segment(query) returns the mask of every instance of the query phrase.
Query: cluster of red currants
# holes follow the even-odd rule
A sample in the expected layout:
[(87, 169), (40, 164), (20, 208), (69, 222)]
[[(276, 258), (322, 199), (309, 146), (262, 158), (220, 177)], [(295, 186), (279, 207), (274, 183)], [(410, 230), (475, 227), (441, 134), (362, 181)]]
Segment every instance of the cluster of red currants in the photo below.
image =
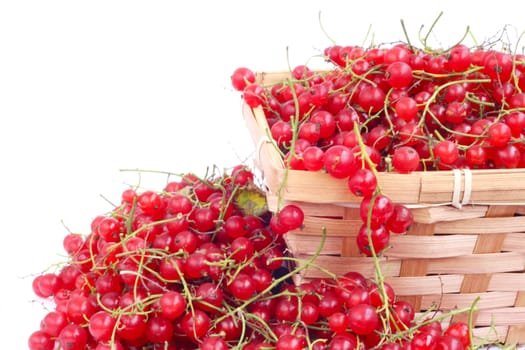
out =
[[(261, 108), (268, 124), (268, 130), (288, 169), (303, 171), (322, 171), (335, 178), (347, 181), (348, 189), (360, 199), (360, 213), (363, 223), (357, 235), (357, 245), (362, 253), (368, 256), (378, 255), (388, 246), (391, 233), (402, 234), (408, 231), (414, 219), (410, 209), (401, 203), (394, 203), (381, 191), (377, 176), (379, 172), (409, 173), (415, 171), (435, 171), (457, 169), (525, 168), (525, 80), (525, 56), (493, 49), (471, 48), (459, 43), (448, 50), (432, 51), (418, 49), (406, 43), (400, 43), (389, 47), (329, 46), (322, 52), (330, 68), (314, 72), (305, 65), (296, 66), (285, 79), (269, 83), (258, 82), (252, 69), (240, 67), (233, 72), (231, 80), (234, 89), (241, 92), (245, 103), (252, 108)], [(452, 324), (448, 333), (463, 334), (461, 342), (442, 336), (440, 331), (429, 331), (430, 325), (425, 325), (404, 342), (384, 343), (385, 335), (399, 331), (397, 326), (374, 330), (370, 338), (383, 334), (382, 341), (369, 343), (350, 323), (355, 311), (351, 308), (345, 313), (335, 313), (328, 318), (329, 325), (341, 325), (340, 331), (347, 336), (343, 329), (358, 334), (365, 347), (376, 348), (379, 343), (382, 349), (459, 349), (468, 346), (467, 338), (471, 332), (465, 324)], [(397, 303), (383, 298), (383, 307), (361, 301), (359, 305), (371, 319), (393, 320), (380, 314)], [(376, 321), (361, 319), (362, 324)], [(335, 348), (353, 349), (357, 346)]]
[(467, 167), (477, 169), (525, 167), (525, 144), (524, 139), (525, 117), (525, 56), (491, 49), (471, 49), (461, 43), (445, 51), (429, 52), (401, 43), (387, 48), (368, 48), (335, 45), (325, 49), (324, 54), (331, 67), (322, 71), (313, 71), (303, 64), (292, 69), (290, 78), (267, 86), (256, 83), (254, 74), (250, 69), (242, 67), (235, 70), (232, 76), (233, 87), (242, 92), (245, 102), (252, 107), (262, 107), (266, 115), (272, 136), (283, 150), (288, 151), (294, 138), (294, 154), (286, 155), (293, 158), (292, 169), (317, 171), (323, 169), (330, 172), (325, 153), (333, 146), (343, 145), (355, 152), (362, 152), (357, 140), (362, 140), (368, 153), (379, 170), (405, 172), (417, 170), (436, 170)]
[(388, 245), (390, 232), (403, 233), (410, 227), (413, 219), (409, 210), (401, 204), (394, 205), (380, 190), (377, 181), (377, 173), (392, 171), (404, 173), (415, 171), (447, 170), (461, 168), (480, 169), (525, 167), (525, 93), (521, 92), (525, 87), (525, 56), (489, 49), (471, 49), (461, 43), (446, 51), (428, 52), (412, 47), (404, 42), (387, 48), (376, 47), (367, 49), (357, 46), (330, 46), (323, 51), (330, 68), (316, 72), (303, 65), (293, 67), (289, 77), (267, 85), (257, 82), (253, 71), (245, 67), (236, 68), (231, 77), (232, 87), (242, 93), (245, 103), (254, 108), (260, 107), (264, 111), (270, 133), (290, 170), (322, 171), (338, 179), (347, 179), (349, 191), (361, 198), (361, 215), (364, 222), (356, 243), (364, 254), (372, 255), (371, 245), (378, 253)]
[(283, 266), (284, 244), (281, 236), (274, 233), (273, 226), (281, 232), (296, 228), (303, 223), (295, 209), (291, 208), (274, 217), (267, 211), (264, 196), (253, 183), (254, 176), (251, 170), (242, 165), (234, 168), (230, 173), (203, 180), (189, 173), (178, 181), (172, 181), (161, 191), (127, 189), (122, 193), (121, 204), (109, 213), (96, 217), (92, 222), (90, 235), (71, 233), (64, 237), (63, 246), (69, 257), (58, 271), (39, 274), (33, 281), (33, 290), (38, 297), (50, 300), (56, 306), (45, 315), (38, 330), (29, 336), (29, 349), (34, 350), (52, 350), (57, 348), (70, 350), (173, 349), (228, 349), (230, 342), (240, 344), (254, 342), (256, 332), (266, 334), (260, 323), (265, 317), (250, 317), (248, 310), (255, 300), (270, 296), (273, 289), (280, 285), (272, 275)]
[(413, 349), (424, 349), (421, 344), (441, 344), (451, 349), (463, 349), (470, 341), (467, 324), (458, 323), (444, 329), (440, 320), (425, 320), (423, 324), (416, 324), (414, 309), (409, 303), (397, 300), (393, 290), (387, 283), (378, 284), (355, 272), (293, 284), (291, 277), (298, 272), (285, 262), (293, 258), (287, 256), (282, 235), (303, 225), (304, 213), (295, 205), (286, 205), (277, 213), (267, 212), (264, 193), (253, 183), (254, 174), (248, 167), (238, 166), (228, 173), (203, 179), (187, 174), (178, 181), (169, 182), (162, 191), (128, 189), (123, 192), (120, 205), (110, 212), (94, 218), (89, 235), (70, 233), (63, 238), (63, 246), (69, 258), (56, 272), (46, 272), (33, 279), (33, 290), (39, 298), (50, 300), (54, 306), (41, 320), (40, 328), (29, 335), (29, 350), (80, 349), (104, 350), (189, 349), (216, 350), (236, 348), (250, 350), (267, 349), (361, 349), (378, 347), (395, 350), (407, 345)]

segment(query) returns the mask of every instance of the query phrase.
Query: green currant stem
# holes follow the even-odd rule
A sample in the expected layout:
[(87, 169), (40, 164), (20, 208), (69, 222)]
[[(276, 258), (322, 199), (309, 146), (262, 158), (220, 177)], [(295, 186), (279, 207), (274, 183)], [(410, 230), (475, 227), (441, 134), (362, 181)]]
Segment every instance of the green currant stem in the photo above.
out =
[[(368, 27), (368, 28), (362, 43), (361, 46), (364, 47), (366, 42), (367, 41), (369, 36), (371, 35), (372, 31), (372, 27), (371, 23)], [(372, 42), (373, 44), (373, 39)]]
[(387, 133), (393, 133), (395, 127), (390, 116), (390, 114), (388, 110), (388, 105), (387, 101), (389, 101), (390, 96), (393, 90), (395, 89), (391, 88), (387, 93), (385, 99), (384, 107), (383, 108), (386, 119), (389, 125), (389, 130), (388, 128)]
[[(516, 67), (516, 61), (517, 60), (513, 59), (512, 69), (512, 73), (511, 74), (514, 84), (515, 89), (520, 93), (522, 92), (521, 88), (519, 86), (518, 78), (515, 73)], [(525, 31), (524, 31), (522, 32), (521, 32), (516, 43), (515, 47), (514, 52), (517, 52), (518, 50), (519, 44), (521, 40), (525, 34)]]
[(492, 107), (493, 107), (496, 105), (494, 104), (495, 103), (482, 101), (475, 97), (476, 96), (469, 92), (466, 93), (465, 99), (470, 102), (474, 103), (481, 106)]
[(475, 37), (474, 32), (473, 34), (472, 30), (469, 30), (468, 36), (469, 35), (474, 44), (474, 47), (479, 47), (479, 45), (477, 39)]
[(400, 21), (403, 32), (408, 45), (410, 49), (414, 54), (415, 50), (412, 44), (411, 44), (407, 29), (406, 28), (405, 23), (403, 19), (400, 20)]
[[(393, 341), (409, 338), (422, 326), (432, 322), (436, 321), (440, 322), (446, 319), (453, 317), (453, 316), (463, 314), (467, 312), (473, 312), (474, 306), (472, 305), (469, 307), (455, 310), (435, 316), (435, 317), (427, 321), (422, 322), (412, 327), (402, 330), (400, 330), (394, 334), (391, 335), (390, 340)], [(476, 300), (474, 303), (478, 302)]]
[[(422, 70), (414, 70), (413, 73), (414, 78), (421, 80), (447, 79), (454, 77), (463, 77), (476, 72), (481, 71), (484, 67), (476, 66), (466, 71), (458, 72), (437, 73), (433, 73)], [(453, 82), (455, 81), (450, 81)]]
[(480, 296), (478, 296), (474, 301), (471, 308), (469, 312), (468, 320), (468, 324), (469, 336), (470, 344), (474, 344), (473, 337), (473, 331), (472, 333), (473, 325), (473, 314), (474, 308), (479, 301), (480, 300)]
[(379, 68), (379, 67), (374, 66), (367, 71), (366, 73), (359, 75), (354, 72), (351, 68), (351, 64), (347, 64), (348, 69), (344, 70), (347, 71), (353, 77), (352, 82), (358, 81), (358, 83), (363, 82), (365, 82), (374, 87), (377, 87), (377, 84), (365, 77), (367, 76), (380, 69)]
[(336, 42), (330, 37), (324, 28), (323, 24), (322, 23), (321, 15), (321, 11), (319, 11), (318, 18), (319, 25), (321, 30), (323, 33), (332, 44), (333, 45), (335, 45)]
[(291, 127), (293, 132), (291, 144), (289, 152), (289, 157), (286, 159), (284, 172), (282, 180), (279, 185), (277, 193), (277, 207), (276, 211), (279, 212), (282, 204), (282, 192), (287, 182), (288, 174), (290, 170), (292, 158), (295, 156), (295, 145), (298, 138), (299, 130), (298, 124), (299, 120), (299, 107), (298, 98), (295, 92), (291, 79), (288, 79), (287, 82), (292, 94), (296, 112), (295, 113), (295, 117), (290, 118)]
[(471, 31), (470, 28), (470, 26), (467, 26), (463, 35), (459, 41), (454, 44), (448, 49), (443, 52), (446, 53), (450, 52), (451, 49), (460, 44), (464, 41)]
[(193, 303), (192, 295), (187, 282), (184, 277), (183, 273), (182, 272), (177, 264), (173, 264), (177, 272), (180, 277), (180, 281), (183, 287), (184, 295), (188, 301), (188, 305), (190, 309), (190, 311), (193, 316), (195, 315), (195, 311)]
[[(278, 338), (266, 321), (261, 318), (261, 317), (257, 315), (252, 313), (249, 313), (245, 315), (255, 320), (263, 327), (264, 327), (265, 335), (266, 338), (277, 342)], [(259, 331), (261, 330), (259, 326)]]
[(381, 296), (383, 303), (383, 308), (386, 314), (386, 318), (389, 319), (389, 303), (388, 296), (384, 284), (384, 277), (381, 269), (380, 262), (374, 247), (372, 238), (371, 233), (371, 223), (373, 207), (375, 201), (380, 192), (378, 189), (371, 197), (370, 204), (368, 210), (366, 226), (369, 245), (374, 264), (376, 282), (378, 286)]
[[(234, 186), (234, 187), (229, 197), (226, 199), (227, 195), (228, 194), (224, 186), (220, 186), (220, 187), (222, 194), (221, 203), (225, 201), (226, 200), (226, 204), (225, 205), (221, 205), (221, 210), (217, 219), (217, 223), (223, 223), (224, 221), (224, 217), (226, 213), (227, 209), (232, 203), (235, 196), (239, 189), (239, 186)], [(211, 239), (212, 241), (216, 237), (217, 231), (214, 231)]]
[[(379, 174), (376, 168), (376, 167), (375, 163), (371, 160), (367, 152), (366, 151), (366, 145), (365, 145), (360, 133), (359, 127), (357, 123), (354, 123), (354, 130), (360, 150), (360, 154), (361, 156), (362, 162), (365, 162), (376, 177), (377, 178)], [(377, 189), (380, 193), (380, 190), (379, 183)], [(364, 164), (362, 164), (362, 167), (364, 167)]]
[(246, 335), (246, 321), (245, 314), (241, 312), (240, 314), (239, 312), (239, 317), (241, 320), (241, 333), (239, 337), (239, 343), (243, 343), (242, 342)]
[(428, 50), (428, 47), (427, 42), (429, 37), (435, 26), (443, 14), (443, 11), (441, 11), (438, 16), (431, 25), (431, 26), (428, 31), (424, 38), (421, 38), (421, 32), (423, 28), (423, 26), (422, 25), (419, 32), (420, 40), (421, 42), (424, 47), (425, 50)]
[(443, 84), (437, 87), (426, 103), (419, 121), (418, 126), (421, 127), (425, 120), (426, 115), (428, 112), (441, 128), (449, 132), (455, 133), (456, 132), (444, 126), (437, 118), (434, 114), (430, 112), (430, 107), (431, 103), (435, 101), (439, 93), (443, 90), (448, 87), (456, 84), (471, 83), (485, 83), (490, 82), (490, 79), (468, 79), (464, 80), (451, 81)]
[(280, 148), (279, 147), (277, 143), (273, 138), (271, 134), (270, 129), (266, 128), (265, 133), (266, 131), (266, 136), (271, 144), (273, 145), (275, 150), (280, 154), (281, 158), (284, 158), (284, 154)]

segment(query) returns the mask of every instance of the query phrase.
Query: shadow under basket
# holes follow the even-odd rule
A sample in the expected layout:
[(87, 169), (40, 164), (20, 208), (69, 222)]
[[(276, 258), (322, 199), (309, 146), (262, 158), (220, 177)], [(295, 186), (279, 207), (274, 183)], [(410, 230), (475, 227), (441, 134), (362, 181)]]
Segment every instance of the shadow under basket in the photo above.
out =
[[(479, 297), (472, 319), (475, 336), (500, 341), (508, 345), (525, 343), (525, 169), (414, 172), (409, 174), (380, 173), (378, 179), (382, 192), (394, 202), (410, 206), (414, 216), (414, 223), (406, 234), (391, 236), (390, 246), (379, 258), (385, 281), (392, 285), (398, 298), (412, 303), (418, 312), (436, 308), (438, 313), (467, 308)], [(326, 228), (326, 240), (315, 264), (337, 275), (352, 271), (359, 272), (369, 278), (374, 278), (374, 260), (360, 253), (356, 244), (356, 234), (362, 223), (358, 210), (360, 200), (347, 189), (347, 181), (333, 178), (326, 173), (291, 170), (286, 171), (280, 154), (268, 137), (269, 129), (264, 112), (259, 108), (253, 109), (243, 104), (243, 115), (256, 149), (255, 164), (263, 176), (270, 210), (275, 211), (280, 206), (293, 203), (301, 207), (305, 214), (304, 228), (286, 234), (285, 239), (290, 253), (301, 262), (310, 259), (322, 243), (322, 229)], [(327, 275), (315, 267), (306, 267), (296, 278), (296, 283)], [(258, 82), (264, 84), (284, 78), (286, 73), (258, 73)], [(468, 321), (468, 313), (462, 313), (453, 317), (452, 321)]]

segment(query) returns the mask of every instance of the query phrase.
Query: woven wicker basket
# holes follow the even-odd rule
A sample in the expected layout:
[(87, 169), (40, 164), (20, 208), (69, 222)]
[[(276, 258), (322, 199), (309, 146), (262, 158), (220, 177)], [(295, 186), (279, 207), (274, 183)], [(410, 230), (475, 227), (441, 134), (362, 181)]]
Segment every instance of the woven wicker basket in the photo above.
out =
[[(441, 313), (471, 306), (476, 297), (480, 297), (473, 319), (475, 336), (495, 338), (507, 344), (525, 343), (525, 218), (524, 214), (525, 196), (525, 169), (499, 170), (445, 171), (414, 172), (410, 174), (381, 173), (378, 179), (383, 192), (395, 202), (411, 206), (416, 221), (407, 234), (391, 236), (391, 246), (381, 257), (381, 265), (387, 281), (394, 287), (398, 298), (410, 301), (421, 312), (436, 304)], [(306, 215), (303, 229), (285, 235), (288, 248), (294, 257), (304, 259), (311, 257), (321, 243), (322, 229), (326, 228), (326, 243), (315, 263), (337, 274), (356, 270), (371, 278), (375, 275), (373, 261), (359, 252), (354, 239), (361, 224), (357, 208), (360, 200), (350, 193), (345, 180), (333, 179), (327, 173), (290, 170), (286, 173), (282, 158), (268, 138), (268, 125), (262, 109), (252, 109), (244, 104), (243, 113), (247, 127), (256, 146), (255, 162), (265, 182), (270, 209), (277, 210), (278, 195), (282, 204), (294, 203), (302, 208)], [(258, 82), (265, 85), (280, 81), (287, 76), (286, 72), (258, 73)], [(309, 268), (303, 270), (298, 280), (326, 276), (317, 269)], [(454, 320), (467, 320), (467, 314), (459, 314)]]

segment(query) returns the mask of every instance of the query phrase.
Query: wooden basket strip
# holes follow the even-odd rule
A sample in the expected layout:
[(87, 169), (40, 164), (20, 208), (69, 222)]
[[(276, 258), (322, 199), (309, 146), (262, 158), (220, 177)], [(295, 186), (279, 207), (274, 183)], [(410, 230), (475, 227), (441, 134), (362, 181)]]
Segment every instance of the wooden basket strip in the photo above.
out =
[[(255, 82), (264, 86), (271, 86), (275, 84), (280, 83), (288, 80), (286, 79), (292, 78), (291, 72), (287, 70), (275, 70), (277, 71), (259, 72), (255, 72)], [(322, 76), (330, 72), (330, 70), (316, 70), (314, 73)]]
[[(421, 223), (439, 223), (440, 230), (447, 231), (453, 230), (454, 223), (459, 220), (476, 219), (484, 218), (488, 209), (488, 205), (470, 205), (459, 209), (449, 206), (432, 206), (420, 208), (412, 208), (411, 210), (414, 216), (414, 221)], [(306, 216), (315, 217), (325, 217), (335, 219), (343, 218), (346, 207), (340, 204), (322, 204), (309, 202), (287, 201), (282, 201), (281, 206), (288, 204), (294, 204), (300, 206)], [(267, 195), (268, 208), (273, 212), (277, 211), (277, 197), (273, 195)], [(519, 228), (519, 223), (521, 220), (517, 219), (518, 224), (513, 226)], [(521, 226), (523, 231), (525, 231), (525, 227)], [(454, 232), (442, 232), (445, 233), (456, 233)], [(468, 227), (468, 222), (464, 223)]]
[(506, 236), (502, 246), (501, 245), (501, 250), (504, 251), (511, 251), (516, 252), (525, 253), (525, 233), (510, 233), (506, 235)]
[[(500, 189), (492, 191), (478, 192), (474, 194), (471, 198), (472, 198), (471, 204), (477, 204), (481, 205), (488, 204), (492, 205), (497, 204), (502, 205), (506, 205), (523, 204), (525, 197), (525, 191), (522, 189), (516, 188), (518, 189), (507, 189), (509, 190)], [(512, 183), (518, 183), (523, 184), (523, 178), (525, 178), (525, 174), (521, 174), (518, 176), (511, 176), (506, 180)]]
[(515, 306), (524, 306), (525, 308), (525, 291), (519, 291), (517, 294), (515, 301)]
[[(459, 293), (464, 275), (458, 274), (446, 274), (444, 275), (410, 276), (406, 277), (392, 276), (386, 276), (386, 281), (391, 284), (398, 295), (411, 295), (415, 294), (422, 295), (435, 294), (437, 290), (441, 293)], [(497, 291), (506, 292), (512, 292), (525, 291), (525, 273), (493, 273), (486, 291), (492, 292)]]
[(289, 170), (287, 182), (285, 187), (286, 191), (282, 195), (287, 200), (291, 200), (323, 204), (346, 203), (359, 203), (361, 199), (352, 195), (347, 186), (347, 180), (343, 179), (336, 179), (322, 172), (311, 172), (307, 171)]
[[(484, 234), (478, 235), (476, 245), (474, 251), (475, 254), (492, 253), (496, 253), (501, 251), (506, 235), (508, 229), (513, 229), (508, 227), (507, 222), (512, 220), (508, 219), (514, 219), (513, 216), (517, 207), (515, 206), (497, 206), (493, 205), (488, 208), (485, 220), (489, 220), (504, 219), (505, 221), (502, 228), (490, 235)], [(525, 228), (518, 228), (518, 230), (522, 230)], [(488, 279), (486, 284), (488, 287)], [(475, 290), (479, 292), (483, 290)], [(473, 220), (479, 220), (478, 218)], [(486, 290), (486, 286), (484, 290)]]
[(385, 276), (385, 281), (391, 285), (395, 291), (397, 295), (427, 295), (436, 294), (436, 292), (445, 293), (458, 293), (463, 279), (463, 275), (455, 274), (451, 274), (449, 275), (414, 276), (402, 277)]
[[(466, 206), (460, 209), (455, 208), (449, 205), (441, 206), (416, 207), (411, 209), (415, 222), (430, 224), (431, 223), (454, 221), (458, 220), (480, 218), (484, 217), (489, 206), (487, 205), (472, 205)], [(288, 204), (294, 204), (300, 206), (306, 216), (319, 217), (326, 217), (338, 219), (343, 217), (346, 209), (356, 209), (351, 206), (345, 206), (344, 203), (334, 204), (322, 204), (310, 202), (286, 201), (282, 201), (281, 206)], [(277, 197), (274, 195), (267, 195), (268, 208), (272, 211), (277, 211)]]
[[(510, 237), (515, 237), (520, 235), (522, 239), (518, 240), (518, 244), (523, 244), (523, 234), (494, 234), (490, 235), (482, 235), (478, 236), (478, 240), (474, 253), (483, 253), (510, 250), (503, 248)], [(482, 292), (490, 289), (495, 280), (497, 280), (497, 276), (489, 274), (479, 276), (479, 275), (470, 274), (465, 276), (460, 290), (462, 293), (471, 292)], [(488, 210), (486, 216), (491, 217), (497, 216), (511, 219), (518, 208), (514, 206), (491, 206)], [(507, 341), (516, 341), (520, 339), (524, 326), (517, 326), (515, 325), (509, 328)], [(513, 306), (525, 306), (525, 301), (523, 297), (524, 292), (518, 292), (513, 302)], [(522, 285), (517, 289), (515, 285), (514, 290), (524, 290)], [(475, 321), (479, 317), (479, 313), (473, 315)], [(511, 247), (510, 251), (514, 251), (515, 247)], [(507, 283), (510, 281), (502, 281), (501, 283)], [(521, 273), (521, 279), (523, 279), (523, 273)], [(502, 289), (503, 285), (497, 287)]]
[(492, 253), (501, 252), (503, 244), (506, 238), (506, 234), (491, 234), (489, 235), (481, 235), (477, 236), (477, 241), (473, 253), (476, 254)]
[(477, 320), (476, 325), (485, 326), (489, 326), (492, 324), (509, 326), (520, 325), (525, 325), (525, 307), (509, 307), (507, 308), (498, 308), (494, 309), (480, 310)]
[[(460, 292), (466, 295), (470, 293), (482, 293), (487, 291), (491, 278), (491, 274), (479, 274), (471, 272), (464, 277)], [(496, 253), (501, 251), (501, 248), (505, 239), (505, 234), (498, 233), (487, 235), (478, 235), (474, 250), (474, 254)], [(490, 206), (487, 211), (485, 220), (500, 219), (510, 219), (513, 214), (515, 213), (516, 207), (512, 206)], [(472, 316), (472, 320), (475, 322), (478, 316), (477, 310)], [(505, 228), (497, 232), (505, 232), (504, 229), (508, 229), (506, 225)], [(471, 219), (474, 220), (481, 220), (479, 219)], [(466, 220), (460, 220), (463, 222)]]
[(444, 294), (440, 294), (426, 295), (422, 296), (421, 310), (428, 310), (438, 308), (443, 311), (449, 311), (459, 309), (468, 308), (472, 306), (477, 297), (480, 298), (475, 305), (477, 310), (488, 309), (510, 307), (514, 306), (514, 302), (516, 297), (516, 292), (487, 292), (483, 293), (466, 293)]
[[(472, 331), (474, 339), (474, 344), (479, 344), (487, 340), (493, 341), (494, 342), (498, 341), (504, 343), (507, 337), (506, 335), (508, 331), (509, 327), (505, 326), (496, 325), (496, 326), (475, 327)], [(510, 344), (517, 344), (515, 343), (507, 343)]]
[[(497, 202), (502, 199), (497, 197), (502, 197), (500, 191), (516, 191), (522, 193), (525, 188), (524, 177), (525, 169), (519, 168), (514, 169), (502, 169), (480, 170), (471, 170), (473, 179), (472, 180), (472, 189), (473, 193), (477, 192), (491, 194), (489, 198), (495, 202)], [(524, 198), (522, 197), (518, 202), (523, 202)]]
[(502, 340), (507, 344), (521, 344), (525, 343), (525, 325), (513, 325), (508, 327), (506, 339)]
[(451, 257), (467, 255), (472, 253), (476, 240), (476, 236), (462, 235), (432, 236), (393, 235), (392, 234), (390, 242), (391, 248), (388, 248), (384, 253), (385, 256), (405, 259), (411, 259), (415, 258), (428, 259)]
[[(421, 223), (434, 223), (454, 221), (467, 219), (480, 218), (484, 217), (488, 208), (488, 205), (474, 205), (466, 206), (460, 209), (455, 208), (447, 205), (448, 206), (433, 206), (418, 208), (412, 208), (411, 210), (414, 216), (414, 221)], [(286, 201), (282, 201), (281, 206), (288, 204), (292, 204), (300, 206), (306, 216), (317, 217), (327, 217), (335, 219), (342, 218), (347, 207), (341, 204), (322, 204), (310, 202)], [(274, 195), (267, 195), (268, 208), (273, 212), (277, 211), (277, 197)]]
[[(317, 250), (320, 245), (322, 240), (320, 236), (295, 234), (291, 232), (284, 236), (285, 241), (289, 250), (291, 251), (293, 255), (313, 255)], [(344, 245), (344, 237), (336, 236), (327, 236), (322, 250), (322, 255), (341, 255), (342, 248)], [(355, 243), (355, 236), (354, 241)]]
[[(491, 273), (480, 274), (478, 273), (470, 272), (465, 275), (460, 291), (462, 293), (479, 293), (487, 291), (492, 277)], [(502, 235), (483, 235), (478, 237), (478, 240), (475, 248), (474, 253), (480, 253), (476, 256), (484, 256), (481, 254), (500, 252), (503, 238)]]
[[(525, 342), (525, 323), (520, 325), (511, 325), (508, 330), (507, 339), (508, 342), (516, 343)], [(518, 292), (515, 301), (515, 307), (525, 307), (525, 291), (521, 290), (523, 291)]]
[(360, 219), (348, 220), (324, 218), (312, 217), (305, 216), (303, 226), (303, 228), (294, 232), (303, 235), (308, 235), (321, 236), (324, 228), (326, 228), (326, 232), (327, 236), (337, 236), (344, 237), (350, 235), (356, 235), (363, 223)]
[(460, 289), (460, 293), (476, 293), (474, 292), (480, 293), (484, 292), (488, 290), (488, 285), (489, 285), (492, 274), (488, 273), (486, 274), (468, 273), (470, 274), (465, 274), (464, 279), (462, 285)]
[(452, 206), (436, 206), (420, 208), (415, 208), (411, 209), (414, 216), (414, 221), (422, 223), (434, 223), (448, 221), (454, 221), (464, 219), (468, 219), (484, 217), (489, 206), (477, 205), (469, 205), (458, 209)]
[(255, 81), (259, 84), (263, 85), (264, 86), (272, 85), (280, 82), (291, 77), (291, 73), (289, 71), (283, 70), (277, 70), (279, 71), (261, 72), (255, 72)]
[[(514, 240), (514, 245), (518, 244), (517, 247), (522, 247), (523, 244), (520, 239), (520, 235), (525, 235), (525, 216), (516, 216), (514, 217), (488, 218), (479, 218), (460, 220), (453, 222), (439, 222), (435, 223), (435, 234), (454, 235), (487, 235), (501, 233), (512, 233), (509, 239)], [(335, 218), (325, 218), (305, 216), (304, 224), (304, 228), (297, 231), (304, 235), (321, 235), (323, 227), (327, 229), (327, 235), (345, 236), (350, 233), (357, 232), (363, 223), (360, 219), (346, 220)], [(425, 226), (418, 226), (417, 229), (414, 225), (412, 232)]]
[[(399, 276), (403, 277), (406, 276), (424, 276), (428, 274), (430, 259), (424, 257), (417, 259), (401, 259), (401, 263)], [(415, 222), (407, 232), (407, 236), (415, 238), (425, 236), (429, 237), (433, 235), (435, 231), (435, 224), (424, 224)], [(415, 309), (419, 310), (421, 303), (421, 295), (414, 295), (412, 296), (406, 296), (402, 298), (413, 305)]]
[(352, 237), (348, 236), (343, 238), (341, 247), (340, 248), (341, 250), (340, 255), (344, 257), (356, 257), (363, 256), (363, 255), (356, 243), (356, 237)]
[(428, 274), (453, 274), (457, 273), (462, 274), (467, 274), (471, 273), (480, 274), (504, 272), (512, 272), (523, 271), (525, 267), (525, 256), (521, 254), (510, 252), (506, 253), (477, 254), (475, 255), (429, 260)]
[(519, 272), (511, 272), (507, 273), (496, 273), (492, 274), (487, 290), (492, 291), (525, 291), (525, 273)]
[(504, 233), (525, 232), (525, 216), (516, 216), (512, 217), (491, 217), (467, 219), (463, 220), (458, 220), (451, 222), (436, 222), (436, 233), (441, 234), (454, 234), (458, 233), (467, 234), (481, 234)]
[[(350, 271), (358, 272), (362, 274), (367, 278), (374, 278), (375, 276), (374, 264), (371, 258), (353, 257), (327, 256), (318, 256), (314, 263), (317, 265), (329, 270), (333, 274), (340, 276)], [(381, 258), (380, 263), (384, 269), (383, 273), (386, 275), (395, 276), (399, 275), (400, 261), (393, 259), (387, 259)], [(307, 279), (312, 278), (322, 278), (327, 277), (326, 273), (312, 266), (301, 272), (302, 277)], [(304, 262), (312, 256), (299, 254), (295, 256), (298, 259), (297, 266), (304, 266)]]
[[(345, 179), (336, 179), (324, 173), (319, 172), (297, 171), (291, 170), (288, 175), (287, 190), (284, 195), (287, 199), (317, 203), (360, 203), (361, 198), (353, 196), (349, 190)], [(381, 185), (382, 191), (394, 201), (402, 203), (419, 203), (419, 184), (421, 174), (415, 172), (410, 174), (380, 173), (378, 177), (378, 181)], [(451, 197), (442, 201), (444, 202), (450, 201)]]
[(344, 209), (343, 215), (343, 219), (349, 220), (360, 219), (361, 219), (360, 210), (360, 208), (358, 207), (345, 206)]
[[(247, 128), (256, 147), (254, 160), (256, 166), (261, 172), (269, 192), (275, 192), (279, 187), (282, 180), (284, 166), (282, 158), (275, 148), (274, 144), (270, 140), (268, 135), (269, 127), (263, 112), (260, 108), (252, 109), (244, 103), (243, 105), (243, 113)], [(268, 142), (264, 142), (265, 138)]]
[[(464, 256), (453, 258), (446, 258), (433, 260), (429, 265), (429, 274), (461, 274), (470, 273), (475, 270), (476, 274), (491, 274), (490, 281), (486, 290), (521, 290), (525, 289), (525, 276), (521, 273), (513, 273), (509, 271), (523, 271), (524, 258), (521, 254), (511, 253), (495, 253), (493, 254), (480, 254), (469, 256)], [(321, 256), (317, 258), (316, 263), (330, 270), (337, 269), (342, 273), (346, 272), (351, 268), (362, 268), (362, 265), (368, 265), (372, 263), (368, 258), (360, 257), (351, 259), (347, 259), (336, 256)], [(387, 263), (385, 259), (382, 264), (388, 264), (389, 273), (395, 272), (393, 276), (397, 276), (396, 271), (401, 260), (389, 258)], [(305, 260), (312, 255), (313, 251), (306, 254), (295, 253), (293, 254)], [(427, 276), (430, 278), (440, 279), (444, 276)], [(319, 241), (314, 241), (316, 247), (321, 239), (317, 238)], [(335, 252), (337, 247), (330, 248)], [(416, 288), (417, 283), (411, 287)], [(315, 240), (315, 237), (309, 237)]]
[[(345, 211), (345, 207), (340, 205), (329, 204), (325, 204), (321, 205), (316, 203), (309, 202), (287, 201), (281, 201), (281, 207), (288, 204), (300, 206), (306, 216), (315, 217), (327, 217), (336, 219), (343, 217)], [(278, 200), (276, 195), (266, 194), (268, 209), (273, 212), (278, 212)]]
[[(356, 242), (357, 232), (344, 238), (342, 242), (341, 252), (341, 256), (350, 257), (358, 257), (363, 255), (358, 246)], [(356, 220), (360, 221), (361, 220), (359, 208), (345, 207), (343, 214), (343, 219), (352, 221)]]
[[(523, 181), (525, 174), (525, 169), (505, 169), (503, 170), (471, 170), (472, 174), (472, 182), (471, 203), (524, 202), (525, 185)], [(425, 172), (421, 178), (421, 189), (420, 202), (425, 203), (447, 202), (447, 194), (453, 193), (453, 182), (454, 176), (452, 172), (448, 171)], [(464, 183), (465, 182), (461, 181), (461, 191), (463, 191)]]
[[(382, 254), (386, 257), (394, 258), (413, 259), (419, 258), (424, 259), (433, 259), (468, 255), (472, 253), (477, 237), (470, 235), (425, 236), (392, 235), (390, 241), (390, 247), (385, 250)], [(287, 233), (284, 237), (292, 254), (314, 254), (321, 244), (322, 238), (319, 234), (313, 234), (308, 230)], [(346, 246), (356, 246), (355, 240), (357, 235), (356, 231), (343, 232), (339, 235), (333, 230), (327, 229), (331, 234), (327, 236), (321, 254), (324, 255), (339, 255), (348, 256), (348, 254), (343, 254), (343, 250), (352, 248)], [(364, 256), (361, 254), (354, 254), (353, 256)]]

